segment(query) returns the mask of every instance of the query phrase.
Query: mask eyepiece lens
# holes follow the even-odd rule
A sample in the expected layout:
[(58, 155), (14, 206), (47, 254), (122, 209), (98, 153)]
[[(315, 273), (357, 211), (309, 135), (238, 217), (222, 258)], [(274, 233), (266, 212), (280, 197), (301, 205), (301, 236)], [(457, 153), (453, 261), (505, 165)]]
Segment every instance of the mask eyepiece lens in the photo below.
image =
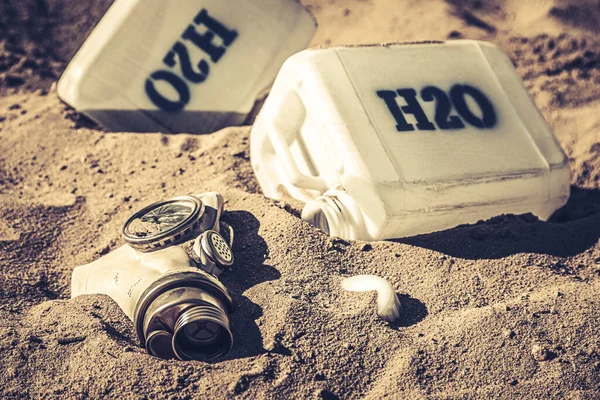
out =
[(132, 247), (141, 252), (151, 252), (184, 242), (198, 234), (201, 226), (201, 219), (204, 214), (205, 208), (201, 200), (193, 196), (180, 196), (171, 199), (154, 203), (133, 214), (126, 222), (122, 230), (122, 235), (125, 241)]

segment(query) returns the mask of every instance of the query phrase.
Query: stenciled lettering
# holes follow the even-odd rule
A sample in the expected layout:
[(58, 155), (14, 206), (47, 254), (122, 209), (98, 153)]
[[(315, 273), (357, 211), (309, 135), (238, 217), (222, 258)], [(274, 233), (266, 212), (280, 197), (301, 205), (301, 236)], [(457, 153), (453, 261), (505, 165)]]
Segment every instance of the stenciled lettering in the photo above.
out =
[(414, 126), (406, 121), (405, 117), (398, 104), (396, 100), (398, 94), (394, 91), (386, 90), (377, 91), (377, 95), (384, 100), (385, 104), (397, 123), (396, 128), (399, 132), (408, 131), (414, 131)]
[[(233, 43), (238, 36), (237, 31), (229, 29), (222, 23), (208, 14), (207, 9), (202, 9), (196, 16), (191, 24), (186, 28), (181, 36), (182, 41), (177, 41), (167, 53), (163, 59), (163, 63), (169, 70), (164, 69), (153, 72), (145, 83), (145, 91), (152, 103), (162, 110), (169, 112), (177, 112), (183, 110), (191, 99), (191, 93), (188, 84), (200, 84), (206, 81), (211, 70), (209, 62), (202, 58), (195, 66), (189, 50), (185, 43), (189, 43), (201, 50), (208, 56), (213, 63), (218, 63), (226, 52), (228, 47)], [(179, 95), (179, 100), (175, 101), (171, 100), (157, 89), (155, 81), (163, 81), (169, 84)], [(202, 34), (198, 31), (199, 27), (205, 28)], [(177, 67), (181, 76), (176, 73)]]
[[(159, 70), (150, 75), (145, 84), (145, 91), (153, 103), (162, 110), (169, 112), (176, 112), (182, 110), (189, 102), (191, 97), (189, 89), (186, 83), (182, 78), (170, 71), (166, 70)], [(167, 98), (156, 89), (155, 81), (164, 81), (170, 84), (172, 87), (179, 95), (179, 100), (173, 101)]]
[(421, 89), (421, 98), (427, 102), (436, 101), (435, 110), (435, 121), (438, 127), (442, 130), (453, 130), (462, 129), (466, 126), (459, 117), (454, 115), (450, 115), (452, 111), (452, 104), (447, 93), (437, 87), (431, 86)]
[[(468, 85), (454, 85), (450, 91), (450, 97), (456, 109), (463, 119), (470, 124), (478, 128), (491, 128), (495, 126), (497, 121), (496, 113), (492, 104), (485, 94), (475, 87)], [(465, 95), (469, 95), (478, 105), (482, 113), (482, 118), (480, 118), (471, 111), (466, 102)]]
[(205, 81), (209, 73), (210, 69), (209, 65), (203, 58), (197, 65), (198, 71), (194, 70), (190, 56), (186, 46), (182, 42), (177, 42), (167, 54), (163, 60), (164, 64), (172, 68), (177, 64), (175, 56), (178, 58), (182, 74), (183, 74), (184, 78), (193, 83), (201, 83)]
[(417, 122), (416, 126), (418, 130), (436, 130), (435, 126), (429, 121), (420, 104), (417, 98), (417, 92), (413, 89), (398, 89), (397, 92), (404, 100), (408, 104), (400, 108), (404, 113), (408, 113), (413, 115)]
[[(435, 101), (434, 125), (428, 118), (420, 103), (416, 90), (412, 88), (403, 88), (395, 90), (378, 90), (376, 93), (383, 101), (396, 123), (397, 132), (404, 132), (418, 130), (425, 131), (436, 130), (436, 126), (442, 130), (460, 130), (466, 127), (465, 122), (474, 127), (481, 129), (489, 129), (495, 127), (497, 123), (497, 114), (491, 101), (482, 91), (468, 84), (456, 84), (450, 89), (449, 94), (436, 86), (427, 86), (420, 91), (420, 98), (426, 102)], [(467, 95), (479, 106), (481, 117), (472, 111), (467, 101)], [(414, 126), (406, 120), (405, 114), (411, 114), (417, 122)], [(400, 105), (398, 96), (404, 101), (405, 105)], [(451, 115), (454, 109), (459, 115)]]
[[(192, 42), (210, 56), (213, 62), (218, 62), (225, 52), (227, 47), (223, 47), (228, 46), (239, 36), (235, 30), (229, 30), (219, 22), (213, 18), (209, 16), (204, 8), (195, 18), (194, 21), (197, 26), (201, 26), (204, 25), (208, 30), (203, 34), (199, 33), (194, 25), (189, 25), (181, 37)], [(214, 42), (215, 35), (220, 36), (224, 46), (219, 46), (215, 45)]]

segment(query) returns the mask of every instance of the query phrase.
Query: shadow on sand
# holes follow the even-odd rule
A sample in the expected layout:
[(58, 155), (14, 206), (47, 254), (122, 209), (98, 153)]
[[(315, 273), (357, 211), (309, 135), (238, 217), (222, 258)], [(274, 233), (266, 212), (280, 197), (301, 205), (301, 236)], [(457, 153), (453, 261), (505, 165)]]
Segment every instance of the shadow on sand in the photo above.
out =
[(234, 341), (233, 347), (229, 354), (222, 360), (227, 360), (251, 357), (266, 352), (263, 347), (261, 333), (255, 321), (262, 315), (262, 308), (243, 295), (246, 290), (258, 284), (268, 281), (279, 279), (280, 273), (274, 268), (263, 263), (268, 253), (268, 248), (264, 240), (258, 234), (260, 223), (251, 213), (244, 211), (230, 211), (225, 213), (222, 219), (233, 227), (235, 234), (233, 249), (235, 262), (230, 271), (223, 274), (220, 279), (229, 290), (233, 298), (236, 310), (230, 315), (231, 325)]
[(472, 225), (462, 225), (445, 231), (394, 240), (394, 241), (437, 251), (455, 257), (469, 259), (496, 259), (520, 253), (534, 253), (562, 257), (571, 257), (581, 253), (595, 245), (600, 237), (600, 190), (572, 187), (571, 197), (566, 205), (560, 209), (546, 222), (541, 221), (531, 214), (521, 215), (504, 215)]
[(428, 311), (426, 305), (419, 300), (410, 296), (411, 295), (396, 293), (402, 307), (401, 312), (402, 318), (392, 326), (399, 328), (404, 328), (409, 327), (418, 323), (424, 319), (428, 315)]

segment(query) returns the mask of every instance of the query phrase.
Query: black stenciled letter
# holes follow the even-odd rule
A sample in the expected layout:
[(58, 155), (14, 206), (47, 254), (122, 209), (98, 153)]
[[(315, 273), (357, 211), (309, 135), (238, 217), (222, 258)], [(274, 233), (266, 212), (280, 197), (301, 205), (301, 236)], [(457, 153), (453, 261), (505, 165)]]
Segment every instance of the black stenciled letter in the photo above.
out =
[(176, 64), (175, 54), (178, 56), (182, 73), (185, 78), (191, 82), (196, 83), (201, 83), (205, 81), (210, 70), (209, 65), (205, 60), (201, 60), (197, 65), (199, 69), (199, 73), (195, 71), (192, 65), (188, 50), (184, 44), (178, 41), (167, 54), (163, 60), (164, 64), (170, 67), (174, 67)]
[(414, 131), (415, 127), (407, 122), (400, 108), (397, 103), (396, 99), (397, 95), (395, 91), (385, 90), (381, 90), (376, 92), (379, 97), (384, 100), (385, 104), (397, 123), (396, 127), (397, 131), (401, 132), (406, 131)]
[(452, 110), (452, 104), (446, 92), (435, 86), (427, 86), (421, 90), (421, 96), (424, 101), (430, 102), (434, 100), (436, 101), (435, 110), (435, 122), (441, 130), (454, 130), (463, 129), (465, 126), (461, 119), (457, 116), (450, 114)]
[[(150, 75), (145, 84), (145, 91), (153, 103), (162, 110), (169, 112), (176, 112), (182, 110), (190, 100), (190, 92), (188, 87), (184, 80), (170, 71), (164, 70), (159, 70)], [(179, 101), (174, 101), (170, 100), (164, 96), (156, 89), (154, 81), (160, 81), (160, 80), (168, 82), (179, 95)]]
[(406, 101), (407, 105), (401, 107), (401, 109), (404, 113), (413, 114), (417, 122), (416, 127), (420, 130), (436, 130), (435, 126), (429, 121), (420, 104), (416, 97), (417, 94), (415, 90), (411, 88), (407, 88), (403, 89), (398, 89), (397, 92)]
[(209, 16), (207, 11), (204, 9), (199, 12), (199, 13), (194, 19), (194, 24), (199, 25), (204, 24), (208, 28), (223, 39), (225, 45), (228, 46), (237, 38), (238, 34), (235, 30), (230, 30), (217, 20)]
[[(203, 34), (198, 33), (194, 25), (189, 25), (187, 29), (183, 32), (182, 38), (189, 40), (209, 55), (214, 63), (218, 62), (225, 52), (227, 47), (237, 38), (238, 34), (235, 30), (229, 30), (221, 23), (215, 19), (209, 16), (206, 10), (202, 9), (198, 15), (193, 19), (196, 25), (204, 25), (208, 30)], [(215, 35), (219, 36), (222, 40), (224, 46), (216, 46), (213, 42)]]
[[(497, 121), (497, 116), (493, 105), (486, 95), (478, 89), (469, 85), (463, 85), (457, 84), (452, 87), (450, 91), (450, 97), (457, 111), (464, 120), (470, 124), (478, 128), (491, 128), (495, 126)], [(476, 101), (482, 113), (482, 118), (480, 118), (471, 111), (466, 102), (465, 95), (468, 95)]]

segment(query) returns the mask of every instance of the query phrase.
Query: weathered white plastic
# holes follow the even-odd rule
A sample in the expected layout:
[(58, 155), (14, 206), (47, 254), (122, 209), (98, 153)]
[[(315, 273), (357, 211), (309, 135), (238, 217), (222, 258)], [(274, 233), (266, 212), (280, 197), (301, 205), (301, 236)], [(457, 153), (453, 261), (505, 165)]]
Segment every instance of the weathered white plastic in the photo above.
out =
[(400, 320), (401, 304), (392, 285), (386, 280), (380, 277), (372, 275), (358, 275), (342, 280), (341, 285), (342, 289), (355, 292), (376, 291), (377, 295), (378, 315), (388, 322), (393, 323)]
[(253, 169), (266, 196), (278, 199), (285, 193), (307, 203), (302, 217), (335, 236), (348, 239), (377, 240), (422, 234), (507, 213), (532, 213), (545, 220), (569, 198), (569, 163), (558, 142), (528, 94), (508, 57), (493, 45), (475, 41), (446, 42), (312, 49), (296, 54), (286, 61), (252, 130), (251, 137), (251, 156)]
[(252, 108), (256, 98), (270, 86), (282, 64), (288, 56), (306, 47), (316, 31), (316, 23), (308, 11), (296, 0), (116, 0), (66, 69), (58, 84), (58, 94), (61, 99), (112, 131), (146, 131), (204, 133), (242, 123)]
[(128, 317), (133, 320), (135, 308), (140, 297), (149, 286), (164, 275), (180, 272), (198, 272), (198, 268), (194, 266), (186, 252), (183, 248), (176, 246), (169, 247), (165, 249), (149, 253), (140, 253), (128, 245), (124, 245), (93, 262), (75, 268), (72, 275), (71, 292), (71, 298), (84, 294), (105, 294), (114, 299)]

